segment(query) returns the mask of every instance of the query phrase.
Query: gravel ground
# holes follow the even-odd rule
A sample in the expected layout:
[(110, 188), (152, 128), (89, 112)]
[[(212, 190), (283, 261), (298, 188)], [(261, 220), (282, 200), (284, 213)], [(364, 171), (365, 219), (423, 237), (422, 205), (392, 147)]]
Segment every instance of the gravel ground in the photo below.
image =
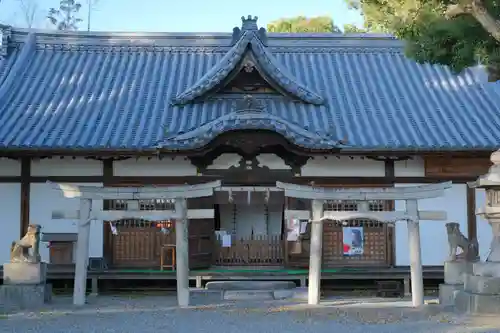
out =
[(338, 298), (324, 301), (319, 307), (311, 307), (299, 302), (285, 301), (253, 302), (244, 302), (199, 306), (188, 309), (177, 309), (175, 297), (169, 296), (101, 296), (90, 300), (88, 305), (77, 308), (71, 307), (71, 298), (58, 296), (50, 307), (31, 312), (17, 313), (0, 317), (0, 332), (45, 333), (76, 333), (107, 332), (128, 333), (171, 332), (264, 333), (270, 332), (303, 333), (361, 332), (428, 333), (495, 332), (500, 332), (500, 319), (493, 317), (465, 317), (445, 310), (438, 305), (428, 305), (419, 310), (408, 307), (409, 303), (370, 298), (342, 299)]

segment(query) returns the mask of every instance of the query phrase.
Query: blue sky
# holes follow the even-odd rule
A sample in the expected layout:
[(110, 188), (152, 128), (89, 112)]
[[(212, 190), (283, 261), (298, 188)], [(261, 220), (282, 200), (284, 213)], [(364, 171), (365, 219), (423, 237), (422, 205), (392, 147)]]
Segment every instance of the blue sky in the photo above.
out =
[[(306, 1), (292, 0), (254, 0), (250, 1), (216, 0), (209, 1), (193, 0), (97, 0), (94, 6), (92, 21), (92, 30), (107, 31), (163, 31), (180, 32), (230, 32), (234, 26), (239, 26), (241, 22), (240, 17), (250, 15), (259, 17), (259, 25), (264, 26), (271, 21), (282, 17), (327, 15), (332, 17), (336, 25), (340, 26), (351, 23), (362, 25), (362, 20), (359, 14), (348, 9), (344, 0), (310, 0)], [(36, 28), (49, 28), (44, 18), (48, 9), (53, 6), (58, 6), (59, 0), (0, 0), (0, 21), (9, 24), (20, 26), (25, 25), (24, 15), (20, 5), (21, 1), (31, 6), (36, 5)], [(86, 6), (82, 11), (82, 18), (87, 18)], [(86, 19), (81, 26), (81, 30), (85, 30), (87, 26)], [(87, 0), (80, 0), (84, 6)]]

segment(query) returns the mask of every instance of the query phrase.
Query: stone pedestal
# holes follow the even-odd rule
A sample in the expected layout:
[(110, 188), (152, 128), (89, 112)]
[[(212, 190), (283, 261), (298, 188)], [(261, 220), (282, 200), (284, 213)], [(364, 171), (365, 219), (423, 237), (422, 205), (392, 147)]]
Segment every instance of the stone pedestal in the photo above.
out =
[(463, 261), (446, 261), (444, 264), (444, 284), (439, 285), (439, 296), (440, 304), (445, 306), (454, 305), (455, 301), (455, 297), (458, 292), (464, 290), (464, 275), (468, 273), (472, 273), (473, 269), (473, 265), (471, 262)]
[(3, 279), (5, 285), (31, 285), (44, 284), (46, 280), (46, 263), (8, 263), (3, 265), (3, 270), (4, 274)]
[(46, 283), (46, 263), (8, 263), (3, 265), (3, 277), (4, 283), (0, 288), (0, 309), (4, 311), (9, 311), (19, 309), (35, 308), (51, 301), (52, 289), (51, 285)]
[(496, 313), (500, 313), (500, 263), (488, 262), (476, 262), (473, 267), (473, 272), (464, 274), (464, 285), (463, 290), (457, 293), (455, 300), (455, 305), (458, 310), (470, 313), (491, 314)]

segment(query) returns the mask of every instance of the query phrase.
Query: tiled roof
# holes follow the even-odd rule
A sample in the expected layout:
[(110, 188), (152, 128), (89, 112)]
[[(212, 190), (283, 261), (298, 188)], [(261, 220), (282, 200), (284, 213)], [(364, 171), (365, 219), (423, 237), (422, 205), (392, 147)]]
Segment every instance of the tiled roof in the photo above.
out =
[[(190, 103), (193, 95), (185, 94), (193, 89), (203, 94), (208, 90), (202, 78), (220, 67), (226, 54), (236, 45), (231, 34), (106, 34), (29, 32), (13, 29), (7, 54), (0, 64), (0, 148), (49, 149), (152, 149), (159, 146), (169, 149), (183, 149), (202, 145), (223, 131), (260, 127), (277, 131), (296, 144), (311, 148), (338, 145), (338, 140), (347, 138), (347, 148), (365, 150), (440, 150), (496, 149), (500, 141), (500, 88), (495, 84), (484, 83), (472, 69), (456, 77), (445, 67), (417, 64), (403, 56), (401, 42), (389, 37), (365, 35), (346, 36), (325, 34), (307, 35), (268, 34), (263, 47), (274, 63), (285, 75), (281, 86), (300, 101), (278, 96), (258, 95), (263, 108), (259, 114), (244, 112), (238, 116), (235, 107), (240, 97), (221, 95), (200, 103)], [(315, 95), (325, 100), (320, 104), (302, 97)]]

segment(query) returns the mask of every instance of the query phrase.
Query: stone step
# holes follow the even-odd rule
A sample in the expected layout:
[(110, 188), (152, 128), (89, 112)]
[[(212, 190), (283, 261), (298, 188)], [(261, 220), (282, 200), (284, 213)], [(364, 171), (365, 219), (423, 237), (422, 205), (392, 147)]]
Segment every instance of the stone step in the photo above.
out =
[(500, 295), (500, 278), (496, 277), (481, 276), (469, 274), (464, 274), (464, 290), (473, 294), (499, 295)]
[(496, 314), (500, 313), (500, 296), (494, 295), (489, 295), (475, 294), (465, 291), (460, 291), (456, 293), (455, 301), (455, 305), (457, 310), (462, 311), (467, 313), (478, 314)]
[(198, 289), (192, 288), (190, 291), (190, 302), (192, 305), (213, 304), (222, 301), (249, 301), (272, 300), (294, 299), (307, 300), (308, 293), (306, 288), (281, 289), (273, 290), (216, 290)]
[(223, 300), (230, 300), (234, 301), (238, 300), (272, 300), (295, 299), (307, 299), (307, 290), (304, 292), (301, 287), (294, 289), (268, 290), (228, 290), (224, 291), (223, 296)]
[(455, 298), (458, 291), (462, 291), (464, 289), (462, 284), (440, 284), (439, 287), (439, 304), (445, 306), (451, 306), (455, 304)]
[(266, 290), (270, 291), (275, 290), (280, 290), (291, 289), (296, 288), (296, 284), (292, 281), (266, 281), (238, 280), (233, 281), (211, 281), (206, 284), (206, 290), (222, 290), (227, 291), (232, 290), (236, 291), (249, 290), (247, 291), (256, 290)]

